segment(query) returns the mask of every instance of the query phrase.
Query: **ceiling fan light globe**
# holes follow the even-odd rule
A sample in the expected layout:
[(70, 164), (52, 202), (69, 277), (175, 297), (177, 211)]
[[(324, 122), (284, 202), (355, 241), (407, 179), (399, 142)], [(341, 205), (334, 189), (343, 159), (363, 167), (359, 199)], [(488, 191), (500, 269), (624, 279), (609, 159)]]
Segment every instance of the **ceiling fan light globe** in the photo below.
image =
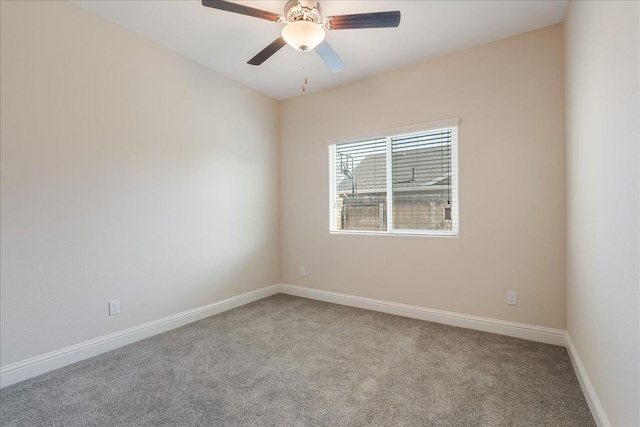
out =
[(297, 50), (302, 51), (308, 51), (313, 49), (323, 41), (325, 37), (325, 30), (320, 25), (310, 21), (296, 21), (291, 23), (290, 23), (284, 27), (281, 34), (283, 39), (291, 46)]

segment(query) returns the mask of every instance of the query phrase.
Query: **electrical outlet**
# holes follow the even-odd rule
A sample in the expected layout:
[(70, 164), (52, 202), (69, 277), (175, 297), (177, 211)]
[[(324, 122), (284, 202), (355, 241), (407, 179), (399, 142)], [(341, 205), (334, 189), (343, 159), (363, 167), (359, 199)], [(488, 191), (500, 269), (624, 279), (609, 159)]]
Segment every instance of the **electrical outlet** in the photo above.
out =
[(517, 292), (516, 292), (511, 291), (507, 292), (507, 304), (512, 305), (517, 305)]
[(108, 304), (109, 308), (109, 316), (112, 316), (120, 313), (120, 305), (119, 300), (112, 300), (111, 302), (110, 300)]
[(306, 277), (306, 267), (302, 266), (301, 268), (300, 266), (300, 274), (301, 276)]

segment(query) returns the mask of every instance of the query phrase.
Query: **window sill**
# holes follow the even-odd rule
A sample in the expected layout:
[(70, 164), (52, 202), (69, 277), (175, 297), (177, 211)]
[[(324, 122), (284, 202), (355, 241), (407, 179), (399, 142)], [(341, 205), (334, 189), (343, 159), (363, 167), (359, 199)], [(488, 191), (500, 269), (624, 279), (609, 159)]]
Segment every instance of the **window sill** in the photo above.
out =
[(439, 237), (458, 238), (459, 233), (455, 231), (421, 231), (413, 230), (415, 231), (407, 230), (381, 231), (379, 232), (375, 231), (339, 230), (330, 230), (330, 234), (343, 235), (365, 235), (388, 236), (406, 236), (429, 237)]

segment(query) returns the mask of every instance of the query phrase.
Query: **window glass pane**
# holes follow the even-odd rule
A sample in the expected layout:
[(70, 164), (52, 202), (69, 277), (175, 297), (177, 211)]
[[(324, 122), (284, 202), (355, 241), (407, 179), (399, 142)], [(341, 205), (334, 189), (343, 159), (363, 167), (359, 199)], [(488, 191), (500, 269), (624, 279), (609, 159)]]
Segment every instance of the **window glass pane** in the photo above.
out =
[(392, 150), (392, 168), (393, 230), (452, 230), (452, 181), (451, 148), (452, 135), (450, 129), (440, 129), (440, 130), (400, 136), (391, 138)]
[(335, 153), (336, 201), (334, 210), (336, 229), (343, 230), (386, 231), (386, 214), (387, 210), (386, 195), (386, 138), (336, 145)]

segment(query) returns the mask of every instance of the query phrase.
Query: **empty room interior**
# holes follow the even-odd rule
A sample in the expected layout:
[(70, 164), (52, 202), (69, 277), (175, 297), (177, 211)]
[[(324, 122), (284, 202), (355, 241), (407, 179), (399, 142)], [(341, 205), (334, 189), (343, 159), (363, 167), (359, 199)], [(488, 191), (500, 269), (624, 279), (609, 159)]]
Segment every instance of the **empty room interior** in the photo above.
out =
[(1, 1), (0, 5), (1, 271), (0, 306), (0, 426), (640, 426), (640, 1), (379, 1), (190, 1)]

